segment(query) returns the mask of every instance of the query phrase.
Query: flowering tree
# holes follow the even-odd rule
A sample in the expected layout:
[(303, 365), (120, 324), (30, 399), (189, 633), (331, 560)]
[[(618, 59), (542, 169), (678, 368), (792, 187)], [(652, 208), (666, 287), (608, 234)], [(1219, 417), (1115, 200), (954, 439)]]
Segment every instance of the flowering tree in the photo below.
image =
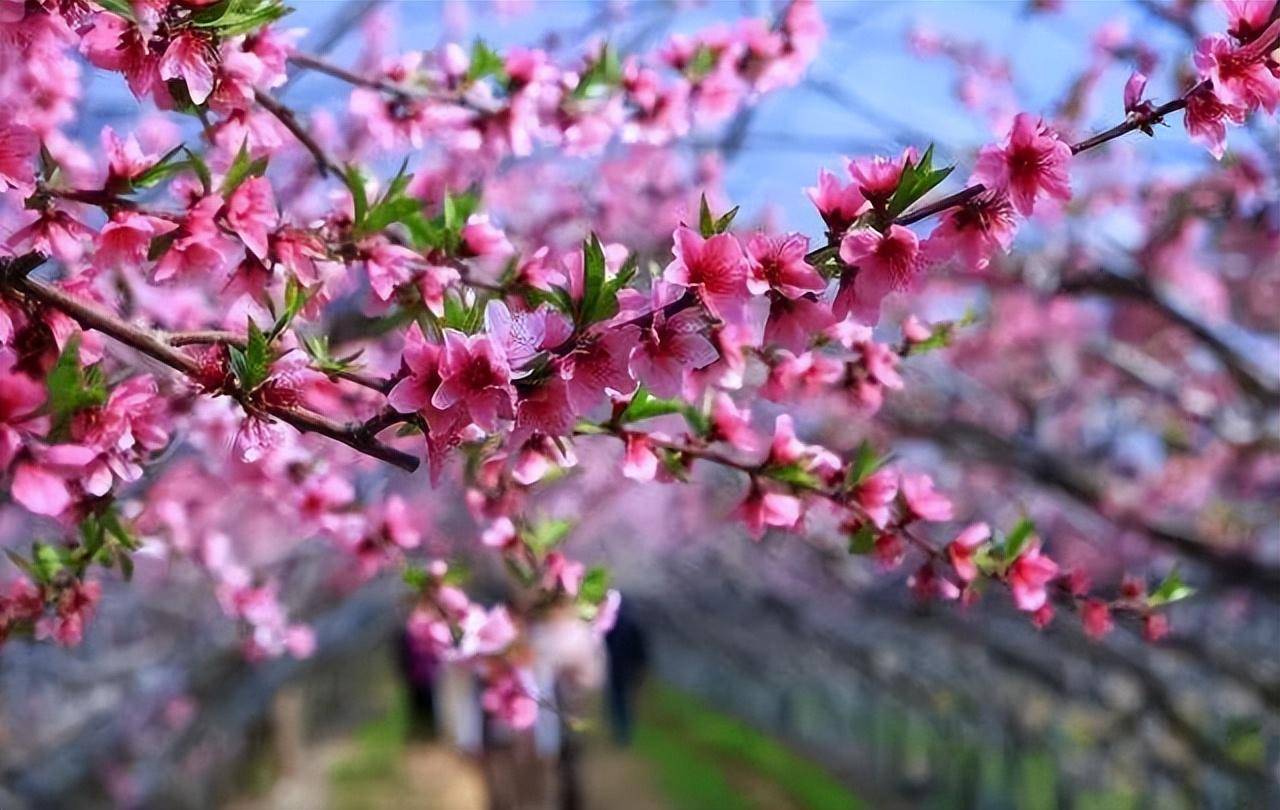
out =
[[(1035, 114), (1009, 106), (1008, 77), (962, 44), (921, 33), (912, 42), (923, 53), (949, 57), (990, 91), (972, 103), (1002, 134), (977, 152), (967, 183), (956, 184), (926, 141), (893, 156), (856, 157), (806, 190), (823, 227), (819, 236), (741, 226), (717, 188), (715, 166), (682, 163), (668, 148), (800, 80), (826, 34), (818, 7), (796, 0), (769, 19), (741, 20), (633, 54), (601, 41), (570, 57), (536, 49), (446, 45), (433, 52), (386, 53), (375, 27), (359, 64), (346, 68), (297, 49), (276, 0), (0, 4), (0, 188), (6, 235), (0, 278), (0, 481), (43, 539), (8, 550), (14, 571), (0, 594), (0, 640), (22, 633), (72, 646), (84, 637), (107, 575), (131, 578), (137, 558), (156, 553), (187, 558), (214, 580), (221, 609), (243, 629), (247, 656), (309, 655), (315, 643), (306, 625), (290, 618), (262, 564), (287, 543), (324, 538), (349, 557), (351, 582), (397, 567), (415, 596), (408, 630), (441, 655), (472, 664), (486, 680), (485, 707), (516, 727), (531, 724), (539, 708), (520, 631), (530, 607), (571, 604), (593, 633), (608, 630), (619, 599), (607, 571), (570, 557), (561, 544), (574, 525), (539, 508), (578, 466), (615, 465), (633, 482), (689, 483), (704, 466), (731, 470), (741, 491), (732, 513), (749, 537), (792, 533), (795, 543), (829, 540), (892, 569), (910, 560), (909, 588), (922, 599), (970, 603), (1000, 591), (1039, 628), (1067, 608), (1096, 639), (1128, 620), (1153, 642), (1170, 632), (1164, 608), (1193, 591), (1152, 549), (1160, 546), (1207, 570), (1206, 581), (1273, 591), (1280, 576), (1242, 546), (1233, 549), (1168, 521), (1204, 503), (1180, 488), (1251, 463), (1232, 490), (1244, 502), (1274, 484), (1276, 387), (1266, 373), (1187, 308), (1225, 319), (1266, 320), (1268, 311), (1231, 312), (1227, 284), (1275, 290), (1274, 268), (1257, 262), (1228, 283), (1195, 262), (1212, 250), (1275, 260), (1276, 230), (1260, 227), (1251, 199), (1271, 193), (1248, 160), (1222, 162), (1186, 184), (1076, 189), (1084, 153), (1181, 116), (1189, 137), (1223, 159), (1228, 132), (1280, 106), (1279, 18), (1268, 0), (1227, 0), (1225, 32), (1199, 36), (1171, 100), (1147, 99), (1147, 75), (1159, 67), (1139, 42), (1105, 41), (1078, 94), (1113, 60), (1135, 60), (1113, 128), (1077, 137), (1078, 108)], [(1115, 493), (1070, 453), (1089, 407), (1132, 389), (1208, 455)], [(956, 475), (963, 511), (933, 483), (939, 471), (892, 460), (884, 448), (895, 434), (971, 449), (1003, 469), (1060, 489), (1137, 546), (1114, 559), (1064, 561), (1079, 527), (1057, 510), (1009, 519), (980, 463)], [(1093, 253), (1067, 245), (1009, 255), (1019, 231), (1053, 232), (1055, 223), (1122, 199), (1148, 212), (1137, 273), (1099, 266)], [(147, 113), (126, 131), (102, 128), (100, 159), (64, 132), (76, 118), (81, 62), (121, 76)], [(473, 603), (447, 555), (487, 548), (517, 584), (516, 609)], [(476, 527), (465, 543), (434, 530), (445, 505), (418, 479), (388, 494), (382, 465), (413, 473), (424, 458), (431, 486), (461, 488)], [(285, 105), (290, 72), (319, 71), (351, 86), (345, 117)], [(886, 313), (975, 286), (990, 291), (992, 317), (930, 322)], [(974, 391), (909, 386), (911, 365), (944, 357)], [(1133, 311), (1102, 324), (1079, 309), (1039, 300), (1048, 283), (1055, 297), (1104, 296)], [(1046, 361), (1073, 364), (1072, 385), (1037, 410), (1034, 373)], [(589, 157), (594, 175), (565, 179), (552, 157)], [(800, 437), (812, 413), (829, 415), (839, 428)], [(877, 415), (876, 419), (851, 436), (847, 414)], [(771, 439), (752, 414), (775, 408)], [(1035, 272), (1047, 255), (1058, 268), (1046, 283)]]

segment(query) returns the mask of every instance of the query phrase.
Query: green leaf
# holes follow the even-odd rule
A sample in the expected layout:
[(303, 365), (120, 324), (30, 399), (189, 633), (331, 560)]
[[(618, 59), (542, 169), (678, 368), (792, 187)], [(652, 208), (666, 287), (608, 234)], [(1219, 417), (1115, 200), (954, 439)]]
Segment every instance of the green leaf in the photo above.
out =
[(502, 57), (491, 48), (482, 40), (477, 38), (473, 43), (470, 56), (470, 64), (464, 80), (470, 83), (492, 76), (500, 83), (505, 85), (507, 81), (505, 70), (505, 63)]
[(716, 52), (707, 45), (701, 44), (685, 67), (684, 74), (691, 82), (698, 82), (710, 74), (716, 65)]
[(1181, 578), (1179, 569), (1175, 566), (1155, 590), (1147, 597), (1147, 604), (1151, 607), (1158, 607), (1180, 601), (1191, 596), (1196, 592), (1194, 588), (1186, 584)]
[(212, 31), (225, 38), (233, 37), (249, 33), (287, 14), (290, 10), (277, 0), (222, 0), (195, 13), (192, 17), (192, 23), (197, 27)]
[(402, 573), (402, 578), (406, 585), (416, 591), (422, 591), (429, 581), (429, 574), (424, 568), (418, 565), (411, 564), (407, 564)]
[(874, 526), (868, 522), (861, 525), (849, 535), (848, 549), (850, 554), (864, 555), (872, 553), (875, 548), (876, 532)]
[(571, 99), (582, 100), (602, 96), (620, 83), (622, 76), (621, 64), (615, 50), (606, 43), (596, 60), (585, 69), (578, 83), (571, 95)]
[(169, 151), (156, 162), (143, 172), (131, 179), (130, 186), (135, 189), (144, 189), (153, 187), (162, 181), (184, 169), (193, 168), (189, 160), (176, 160), (177, 156), (185, 151), (185, 145), (180, 144)]
[(705, 193), (702, 193), (700, 201), (699, 227), (702, 238), (709, 238), (715, 234), (716, 222), (711, 212)]
[(543, 554), (552, 549), (564, 539), (574, 526), (571, 521), (564, 519), (546, 519), (538, 522), (524, 529), (521, 533), (521, 539), (531, 550), (538, 554)]
[(898, 216), (943, 181), (953, 170), (954, 166), (936, 170), (931, 167), (934, 147), (931, 143), (918, 163), (906, 162), (898, 187), (889, 202), (886, 213), (891, 218)]
[(648, 390), (642, 386), (637, 390), (624, 410), (619, 417), (619, 422), (625, 424), (677, 413), (682, 413), (686, 406), (682, 401), (675, 399), (665, 399), (652, 396)]
[(1022, 517), (1006, 537), (1002, 549), (1002, 559), (1006, 562), (1010, 563), (1019, 557), (1030, 540), (1035, 534), (1036, 529), (1033, 521), (1026, 517)]
[(811, 472), (803, 467), (799, 462), (783, 466), (773, 466), (764, 470), (764, 474), (771, 479), (803, 489), (814, 490), (822, 489), (822, 481)]
[(55, 436), (61, 435), (75, 414), (85, 409), (102, 405), (107, 399), (107, 390), (101, 371), (96, 365), (86, 369), (81, 367), (79, 357), (79, 335), (73, 335), (67, 342), (57, 361), (46, 377), (47, 398), (46, 407), (53, 420), (51, 434)]
[(608, 593), (610, 581), (610, 572), (602, 566), (592, 566), (585, 574), (579, 590), (578, 599), (593, 606), (603, 603)]
[(128, 0), (94, 0), (95, 4), (105, 10), (132, 22), (136, 22), (136, 18), (133, 9)]
[(188, 156), (187, 164), (197, 176), (201, 183), (203, 191), (206, 196), (212, 192), (212, 175), (202, 156), (192, 151), (184, 146), (183, 150)]
[(228, 197), (247, 179), (252, 176), (260, 176), (265, 173), (268, 163), (268, 158), (264, 156), (256, 160), (252, 159), (248, 151), (246, 141), (241, 147), (223, 179), (221, 193), (224, 197)]
[(603, 247), (594, 233), (583, 243), (583, 291), (578, 308), (578, 325), (583, 326), (595, 322), (606, 280), (606, 263)]
[(357, 230), (361, 228), (368, 211), (368, 202), (366, 186), (367, 178), (361, 169), (354, 165), (349, 165), (343, 177), (345, 183), (352, 196), (353, 202), (353, 225)]
[(350, 370), (357, 367), (356, 361), (363, 352), (363, 349), (341, 358), (334, 358), (330, 352), (328, 335), (322, 334), (303, 338), (303, 347), (311, 358), (313, 367), (329, 375)]
[(857, 455), (849, 468), (846, 480), (846, 486), (850, 488), (860, 485), (871, 475), (887, 464), (892, 459), (890, 455), (880, 456), (874, 447), (869, 441), (864, 439), (858, 447)]
[(57, 548), (44, 543), (37, 542), (32, 545), (32, 569), (38, 581), (44, 584), (50, 584), (56, 575), (64, 569), (64, 562), (61, 554)]
[(243, 350), (235, 346), (229, 346), (230, 362), (242, 392), (252, 392), (269, 377), (270, 353), (268, 340), (251, 318), (248, 323), (248, 334), (246, 346)]

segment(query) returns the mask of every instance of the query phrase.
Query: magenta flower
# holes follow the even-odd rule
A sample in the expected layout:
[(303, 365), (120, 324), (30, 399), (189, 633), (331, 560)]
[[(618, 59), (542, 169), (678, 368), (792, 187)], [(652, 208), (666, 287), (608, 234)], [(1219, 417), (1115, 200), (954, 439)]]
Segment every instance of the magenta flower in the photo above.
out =
[(164, 448), (169, 440), (166, 402), (159, 394), (154, 379), (147, 374), (123, 381), (113, 389), (106, 403), (101, 406), (78, 413), (72, 423), (72, 438), (78, 443), (94, 449), (98, 455), (86, 466), (81, 484), (88, 494), (99, 497), (107, 495), (115, 479), (125, 482), (137, 481), (143, 474), (141, 462)]
[(869, 228), (861, 228), (847, 234), (841, 242), (840, 256), (845, 263), (857, 269), (850, 280), (843, 278), (833, 308), (836, 317), (842, 319), (851, 313), (865, 322), (873, 324), (878, 320), (881, 301), (891, 292), (905, 290), (912, 284), (921, 265), (918, 237), (904, 226), (891, 225), (885, 234)]
[(158, 262), (154, 272), (154, 280), (161, 281), (186, 275), (213, 276), (223, 273), (236, 253), (236, 246), (222, 232), (214, 220), (217, 213), (223, 206), (223, 200), (218, 195), (211, 195), (200, 200), (188, 212), (186, 218), (180, 226), (179, 235)]
[(68, 482), (79, 477), (85, 467), (93, 461), (96, 455), (93, 449), (81, 445), (62, 444), (50, 446), (31, 446), (31, 459), (17, 463), (15, 468), (10, 489), (14, 499), (32, 513), (54, 517), (62, 514), (75, 500), (77, 495), (71, 488)]
[(1046, 605), (1047, 598), (1046, 586), (1058, 575), (1059, 567), (1052, 559), (1041, 553), (1039, 540), (1033, 540), (1010, 566), (1006, 574), (1006, 579), (1011, 589), (1017, 607), (1023, 611), (1034, 612)]
[(892, 505), (899, 491), (897, 474), (888, 469), (881, 469), (869, 475), (857, 485), (852, 494), (855, 502), (877, 528), (883, 529), (888, 523), (891, 516)]
[(749, 239), (747, 245), (750, 273), (746, 283), (749, 291), (755, 295), (762, 295), (772, 290), (789, 299), (796, 299), (809, 293), (821, 294), (826, 288), (826, 281), (805, 259), (809, 244), (808, 237), (801, 234), (794, 234), (772, 237), (758, 232)]
[(1069, 164), (1072, 156), (1070, 147), (1038, 117), (1021, 112), (1014, 119), (1009, 135), (1000, 146), (990, 145), (983, 147), (978, 156), (972, 179), (990, 189), (1006, 191), (1019, 212), (1028, 217), (1033, 213), (1037, 199), (1044, 197), (1065, 201), (1070, 200)]
[(974, 555), (978, 548), (990, 538), (991, 532), (988, 524), (979, 522), (966, 527), (947, 547), (948, 557), (957, 576), (964, 582), (971, 582), (978, 576), (978, 570), (974, 560)]
[(806, 188), (806, 193), (814, 204), (827, 226), (829, 232), (833, 234), (843, 234), (864, 213), (870, 209), (870, 205), (855, 184), (844, 185), (832, 174), (824, 169), (819, 172), (818, 186)]
[(265, 177), (250, 177), (242, 182), (232, 194), (227, 203), (225, 216), (228, 224), (239, 236), (249, 250), (260, 260), (267, 259), (269, 234), (279, 225), (279, 214), (271, 184)]
[(686, 372), (704, 368), (719, 359), (719, 353), (709, 339), (702, 334), (707, 323), (698, 309), (687, 309), (668, 317), (661, 308), (678, 298), (678, 290), (662, 282), (655, 282), (652, 297), (653, 315), (650, 324), (641, 330), (639, 343), (631, 357), (630, 368), (635, 377), (655, 395), (661, 397), (678, 397), (683, 391)]
[(1273, 73), (1266, 60), (1280, 32), (1280, 20), (1276, 20), (1250, 44), (1237, 47), (1225, 36), (1215, 34), (1200, 38), (1193, 58), (1200, 78), (1211, 82), (1213, 92), (1224, 105), (1251, 111), (1260, 107), (1269, 113), (1274, 113), (1280, 104), (1280, 77)]
[(752, 451), (757, 448), (759, 441), (750, 424), (750, 410), (746, 408), (739, 409), (727, 393), (718, 392), (713, 400), (711, 414), (712, 435), (714, 439), (725, 441), (739, 450)]
[(189, 97), (194, 104), (199, 105), (203, 104), (213, 91), (214, 79), (212, 64), (214, 57), (210, 43), (203, 36), (190, 32), (182, 32), (172, 39), (157, 65), (159, 78), (166, 80), (181, 79), (185, 83)]
[(16, 370), (17, 355), (9, 348), (0, 349), (0, 469), (7, 468), (22, 445), (24, 432), (38, 426), (37, 412), (46, 399), (45, 385)]
[(798, 497), (781, 493), (767, 492), (753, 486), (745, 499), (737, 508), (735, 513), (746, 525), (751, 536), (757, 540), (762, 538), (767, 527), (775, 527), (790, 530), (795, 528), (800, 521), (803, 514), (803, 505)]
[(765, 346), (775, 346), (796, 354), (805, 352), (816, 336), (838, 322), (829, 305), (821, 301), (806, 297), (793, 300), (779, 296), (772, 299), (763, 337)]
[(1228, 123), (1239, 126), (1245, 122), (1248, 113), (1245, 109), (1223, 103), (1211, 88), (1205, 88), (1191, 94), (1187, 100), (1187, 106), (1184, 113), (1184, 126), (1191, 140), (1202, 145), (1217, 159), (1221, 159), (1225, 152)]
[(933, 522), (944, 522), (952, 519), (952, 505), (949, 499), (935, 490), (932, 479), (926, 474), (902, 474), (900, 489), (907, 508), (914, 517), (921, 520)]
[(984, 193), (962, 205), (948, 210), (921, 247), (922, 255), (930, 262), (943, 263), (957, 257), (963, 269), (976, 273), (987, 268), (993, 255), (998, 251), (1008, 253), (1017, 231), (1017, 221), (1013, 207), (1004, 193), (992, 191)]
[(1084, 631), (1089, 638), (1096, 641), (1102, 639), (1114, 629), (1114, 622), (1109, 606), (1105, 603), (1095, 599), (1088, 599), (1081, 608), (1081, 618)]
[(530, 392), (522, 392), (517, 409), (516, 427), (513, 433), (513, 441), (522, 440), (534, 434), (550, 437), (569, 435), (573, 430), (577, 414), (570, 401), (568, 384), (559, 376), (554, 376)]
[(560, 361), (560, 376), (566, 381), (568, 401), (576, 414), (586, 414), (604, 399), (607, 391), (611, 390), (618, 394), (627, 395), (635, 391), (636, 383), (629, 370), (631, 354), (638, 342), (639, 330), (632, 326), (611, 329), (603, 334), (592, 335), (580, 341), (577, 347)]
[(848, 171), (862, 195), (876, 207), (883, 207), (892, 196), (900, 184), (902, 175), (908, 161), (915, 162), (918, 158), (915, 147), (908, 147), (898, 159), (882, 156), (852, 159), (847, 162)]
[(444, 334), (445, 342), (439, 366), (441, 381), (430, 402), (433, 406), (442, 410), (458, 408), (464, 409), (470, 421), (491, 432), (497, 430), (499, 418), (514, 419), (515, 395), (507, 362), (500, 349), (487, 335), (468, 336), (454, 329), (446, 329)]
[(657, 472), (659, 460), (654, 448), (653, 443), (648, 434), (628, 432), (625, 438), (625, 448), (623, 466), (623, 476), (638, 482), (647, 482), (653, 480)]
[(94, 267), (101, 270), (116, 270), (140, 267), (145, 264), (151, 243), (158, 236), (174, 231), (178, 226), (171, 221), (132, 211), (121, 210), (114, 213), (97, 235), (92, 259)]
[(364, 240), (360, 246), (371, 288), (379, 300), (387, 301), (392, 298), (397, 287), (411, 280), (415, 273), (425, 268), (426, 264), (422, 256), (409, 248), (392, 244), (382, 237)]
[(40, 149), (40, 142), (35, 132), (26, 126), (14, 122), (6, 115), (0, 118), (0, 193), (12, 187), (23, 195), (28, 195), (34, 190), (35, 170), (35, 159)]
[(696, 290), (705, 306), (713, 315), (730, 322), (740, 322), (748, 295), (746, 286), (747, 260), (737, 239), (731, 234), (719, 234), (706, 239), (682, 224), (674, 233), (674, 259), (665, 269), (663, 278), (670, 283)]

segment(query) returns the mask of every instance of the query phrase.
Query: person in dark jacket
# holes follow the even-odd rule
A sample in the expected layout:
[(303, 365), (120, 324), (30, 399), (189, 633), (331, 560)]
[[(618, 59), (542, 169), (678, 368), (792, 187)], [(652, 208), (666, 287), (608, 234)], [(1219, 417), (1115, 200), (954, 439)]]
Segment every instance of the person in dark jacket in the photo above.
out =
[(627, 599), (622, 599), (614, 625), (605, 638), (608, 663), (608, 708), (613, 738), (618, 745), (624, 746), (629, 744), (633, 733), (635, 700), (648, 666), (648, 651), (645, 633), (636, 619)]

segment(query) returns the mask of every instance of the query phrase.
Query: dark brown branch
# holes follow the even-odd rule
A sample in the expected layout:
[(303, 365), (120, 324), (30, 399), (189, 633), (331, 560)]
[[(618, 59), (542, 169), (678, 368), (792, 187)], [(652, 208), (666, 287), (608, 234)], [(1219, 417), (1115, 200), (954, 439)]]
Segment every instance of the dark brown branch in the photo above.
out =
[[(6, 264), (0, 274), (0, 290), (58, 310), (75, 320), (84, 328), (98, 331), (190, 377), (196, 377), (201, 370), (197, 360), (164, 340), (162, 336), (128, 323), (96, 305), (74, 297), (51, 285), (30, 278), (26, 275), (44, 259), (36, 254), (27, 254)], [(263, 406), (264, 412), (304, 432), (315, 433), (345, 444), (353, 449), (411, 472), (420, 465), (417, 457), (380, 443), (370, 436), (361, 423), (345, 424), (300, 407)]]
[(321, 175), (334, 174), (340, 176), (343, 172), (341, 166), (326, 153), (299, 121), (292, 110), (268, 94), (261, 91), (255, 91), (255, 101), (273, 114), (281, 123), (311, 154)]

